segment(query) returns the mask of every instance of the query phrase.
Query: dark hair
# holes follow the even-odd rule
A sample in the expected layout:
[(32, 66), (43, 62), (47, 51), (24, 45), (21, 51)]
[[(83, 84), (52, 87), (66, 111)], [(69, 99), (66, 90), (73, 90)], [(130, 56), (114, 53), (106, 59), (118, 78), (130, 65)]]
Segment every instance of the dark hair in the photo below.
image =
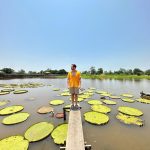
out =
[(76, 68), (77, 67), (76, 64), (72, 64), (72, 66)]

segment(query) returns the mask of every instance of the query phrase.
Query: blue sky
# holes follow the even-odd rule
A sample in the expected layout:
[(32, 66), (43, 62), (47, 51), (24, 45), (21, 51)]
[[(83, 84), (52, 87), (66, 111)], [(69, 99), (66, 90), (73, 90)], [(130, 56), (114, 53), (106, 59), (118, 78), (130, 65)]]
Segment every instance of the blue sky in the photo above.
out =
[(37, 71), (49, 68), (54, 69), (59, 69), (64, 68), (69, 71), (71, 63), (76, 63), (79, 70), (85, 70), (90, 68), (90, 66), (94, 66), (97, 68), (101, 67), (105, 70), (116, 70), (120, 68), (126, 68), (126, 69), (138, 67), (144, 70), (150, 68), (150, 0), (107, 0), (103, 1), (99, 0), (0, 0), (0, 68), (6, 67), (10, 67), (16, 70), (24, 69), (28, 71), (33, 70)]

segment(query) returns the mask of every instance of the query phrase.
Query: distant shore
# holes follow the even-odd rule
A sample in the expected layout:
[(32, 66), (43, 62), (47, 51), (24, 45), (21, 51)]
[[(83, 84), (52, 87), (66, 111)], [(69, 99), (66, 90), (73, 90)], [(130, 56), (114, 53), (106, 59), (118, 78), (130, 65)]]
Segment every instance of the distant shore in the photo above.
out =
[[(110, 79), (123, 80), (126, 79), (124, 80), (129, 80), (136, 79), (134, 80), (146, 79), (150, 80), (150, 76), (146, 75), (131, 75), (119, 74), (121, 75), (115, 74), (106, 74), (96, 75), (86, 74), (82, 74), (81, 77), (85, 79), (98, 79), (102, 80), (105, 79)], [(0, 76), (0, 79), (4, 80), (9, 79), (14, 79), (29, 78), (65, 78), (68, 76), (66, 75), (56, 74), (42, 75), (43, 74), (28, 75), (30, 74), (22, 75), (6, 74), (7, 75)]]

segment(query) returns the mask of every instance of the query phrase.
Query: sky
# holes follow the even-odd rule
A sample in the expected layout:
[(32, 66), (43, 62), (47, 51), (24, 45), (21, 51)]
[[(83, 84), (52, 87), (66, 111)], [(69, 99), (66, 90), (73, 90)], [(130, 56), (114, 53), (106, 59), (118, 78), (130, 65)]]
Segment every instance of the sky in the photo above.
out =
[(9, 67), (15, 70), (23, 69), (27, 71), (31, 70), (34, 71), (46, 70), (47, 68), (54, 69), (63, 69), (70, 70), (70, 66), (73, 62), (77, 65), (77, 69), (82, 71), (87, 70), (92, 66), (99, 68), (104, 68), (104, 70), (117, 70), (121, 68), (129, 69), (138, 68), (145, 70), (150, 68), (150, 0), (71, 0), (0, 0), (0, 68)]

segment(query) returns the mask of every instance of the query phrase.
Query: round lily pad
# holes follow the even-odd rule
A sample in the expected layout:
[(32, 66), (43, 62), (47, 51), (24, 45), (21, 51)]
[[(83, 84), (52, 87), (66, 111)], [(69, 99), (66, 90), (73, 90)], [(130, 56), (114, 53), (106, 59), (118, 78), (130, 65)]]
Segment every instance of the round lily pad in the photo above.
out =
[(69, 104), (64, 107), (66, 108), (70, 108), (65, 110), (69, 112), (70, 110), (71, 104)]
[(96, 88), (92, 87), (88, 88), (91, 90), (96, 90)]
[(84, 117), (86, 121), (93, 124), (100, 125), (107, 123), (109, 121), (109, 117), (105, 114), (97, 112), (91, 111), (89, 112), (84, 113)]
[(62, 100), (51, 100), (50, 103), (52, 105), (60, 105), (64, 103), (64, 101)]
[(51, 112), (55, 111), (54, 110), (52, 107), (48, 106), (43, 106), (39, 108), (37, 112), (41, 114), (45, 114)]
[(29, 91), (25, 90), (17, 90), (12, 93), (16, 94), (20, 94), (27, 93)]
[(0, 95), (5, 95), (11, 93), (9, 92), (0, 92)]
[(137, 100), (137, 101), (142, 103), (149, 104), (150, 104), (150, 100), (145, 99), (141, 98), (135, 100)]
[(64, 144), (66, 140), (67, 136), (68, 124), (63, 124), (59, 125), (55, 128), (51, 134), (52, 138), (54, 139), (54, 143), (59, 144)]
[(18, 135), (16, 136), (12, 136), (5, 138), (1, 140), (0, 141), (0, 150), (27, 150), (29, 145), (29, 144), (28, 140), (25, 140), (24, 137)]
[(51, 133), (54, 128), (54, 127), (51, 123), (45, 122), (41, 122), (36, 124), (35, 124), (28, 128), (25, 133), (24, 135), (26, 139), (30, 142), (33, 142), (41, 140), (45, 138)]
[(59, 95), (63, 96), (68, 96), (72, 95), (68, 92), (64, 92)]
[(28, 119), (27, 118), (31, 115), (29, 113), (21, 112), (23, 113), (18, 113), (10, 115), (11, 116), (5, 117), (2, 121), (2, 123), (7, 125), (16, 124), (24, 121)]
[(24, 109), (24, 107), (20, 105), (15, 105), (11, 106), (4, 108), (0, 110), (0, 115), (7, 115), (12, 114), (16, 112), (18, 112)]
[(3, 100), (1, 101), (0, 102), (0, 106), (2, 106), (7, 104), (11, 101), (7, 100)]
[(116, 117), (117, 119), (126, 124), (134, 124), (140, 126), (144, 125), (143, 124), (143, 123), (142, 119), (138, 118), (138, 117), (126, 115), (121, 113), (119, 113)]
[(109, 97), (111, 95), (108, 93), (103, 93), (99, 95), (106, 97)]
[(134, 96), (130, 94), (122, 94), (121, 96), (129, 98), (132, 98)]
[(2, 89), (1, 92), (9, 92), (14, 91), (14, 89)]
[(99, 94), (108, 94), (108, 92), (104, 91), (97, 90), (96, 93)]
[(89, 100), (88, 103), (89, 104), (91, 105), (96, 104), (101, 104), (103, 103), (99, 100)]
[(93, 111), (104, 113), (108, 113), (112, 110), (108, 107), (103, 105), (92, 105), (91, 108)]
[(57, 88), (53, 88), (53, 91), (59, 91), (61, 89)]
[(122, 101), (132, 103), (136, 101), (129, 98), (122, 98)]
[(91, 96), (95, 93), (88, 92), (84, 92), (83, 94), (89, 96)]
[(55, 116), (55, 117), (61, 119), (59, 118), (64, 118), (64, 113), (57, 113)]
[(133, 116), (139, 116), (143, 115), (143, 112), (140, 110), (135, 108), (123, 106), (122, 106), (118, 108), (118, 111), (124, 114), (130, 115)]
[(86, 99), (92, 97), (89, 95), (79, 95), (78, 98), (81, 98)]
[(121, 99), (119, 98), (121, 97), (117, 96), (110, 95), (109, 98), (114, 99)]
[(104, 103), (108, 105), (116, 105), (116, 102), (111, 100), (103, 100)]

